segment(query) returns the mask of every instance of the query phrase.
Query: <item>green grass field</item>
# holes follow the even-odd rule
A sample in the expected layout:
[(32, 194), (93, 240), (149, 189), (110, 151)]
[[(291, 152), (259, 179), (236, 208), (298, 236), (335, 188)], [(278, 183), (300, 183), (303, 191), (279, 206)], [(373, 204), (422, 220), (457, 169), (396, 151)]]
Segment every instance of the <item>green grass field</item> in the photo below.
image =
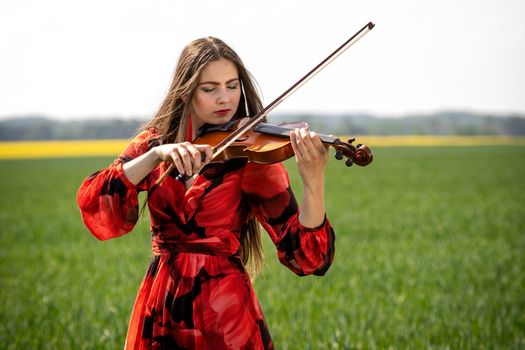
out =
[[(327, 178), (327, 212), (337, 234), (335, 262), (325, 277), (297, 277), (277, 262), (275, 252), (266, 238), (266, 262), (263, 272), (254, 283), (277, 349), (525, 349), (525, 146), (482, 146), (477, 147), (376, 148), (374, 163), (365, 168), (346, 168), (342, 162), (330, 160)], [(128, 320), (136, 293), (151, 256), (147, 216), (130, 235), (100, 243), (83, 227), (75, 201), (76, 190), (85, 176), (110, 163), (110, 158), (73, 158), (69, 159), (0, 160), (0, 349), (119, 349), (123, 347)], [(297, 194), (301, 193), (293, 160), (286, 163)]]

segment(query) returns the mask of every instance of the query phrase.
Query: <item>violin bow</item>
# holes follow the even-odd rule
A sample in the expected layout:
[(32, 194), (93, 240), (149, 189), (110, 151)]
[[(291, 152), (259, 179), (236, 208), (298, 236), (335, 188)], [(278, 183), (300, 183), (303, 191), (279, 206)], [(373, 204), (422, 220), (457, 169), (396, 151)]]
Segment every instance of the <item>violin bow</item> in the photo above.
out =
[[(334, 60), (345, 51), (352, 46), (371, 30), (375, 27), (375, 23), (369, 22), (356, 33), (335, 50), (316, 66), (306, 74), (272, 102), (248, 120), (240, 127), (234, 131), (212, 149), (213, 155), (210, 161), (217, 157), (221, 153), (225, 150), (248, 130), (255, 126), (258, 123), (268, 114), (286, 99)], [(168, 175), (173, 169), (175, 165), (171, 164), (166, 171), (159, 179), (156, 183), (156, 185), (160, 184)], [(176, 178), (180, 180), (183, 176), (180, 173)]]

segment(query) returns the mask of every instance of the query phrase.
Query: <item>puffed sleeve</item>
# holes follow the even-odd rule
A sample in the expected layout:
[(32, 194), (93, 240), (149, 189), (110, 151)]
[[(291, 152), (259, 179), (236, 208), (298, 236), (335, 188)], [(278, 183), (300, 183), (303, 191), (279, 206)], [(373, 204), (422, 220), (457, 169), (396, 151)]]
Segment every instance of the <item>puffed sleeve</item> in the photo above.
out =
[(241, 182), (241, 189), (251, 208), (258, 220), (267, 232), (274, 243), (277, 249), (280, 262), (298, 275), (324, 275), (332, 263), (335, 250), (335, 234), (326, 216), (324, 221), (320, 226), (313, 228), (307, 228), (299, 223), (299, 207), (290, 186), (289, 178), (284, 166), (280, 163), (269, 165), (261, 165), (254, 163), (248, 163), (244, 170)]
[(131, 231), (137, 222), (139, 209), (138, 192), (146, 189), (147, 177), (135, 186), (126, 177), (122, 168), (123, 164), (147, 152), (148, 148), (148, 140), (153, 134), (149, 131), (144, 131), (135, 137), (115, 161), (106, 168), (96, 172), (86, 178), (81, 185), (77, 193), (77, 201), (83, 221), (86, 226), (94, 236), (101, 240), (105, 240), (123, 235)]

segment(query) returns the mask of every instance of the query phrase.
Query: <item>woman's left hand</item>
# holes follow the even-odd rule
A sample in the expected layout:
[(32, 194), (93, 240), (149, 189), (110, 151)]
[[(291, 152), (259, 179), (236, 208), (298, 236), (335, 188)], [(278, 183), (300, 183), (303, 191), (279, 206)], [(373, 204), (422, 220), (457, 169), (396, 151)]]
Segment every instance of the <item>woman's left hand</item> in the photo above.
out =
[(324, 145), (317, 134), (309, 131), (304, 128), (299, 129), (294, 129), (290, 134), (291, 144), (294, 151), (299, 172), (306, 186), (320, 186), (324, 185), (324, 171), (325, 171), (329, 156), (328, 146)]

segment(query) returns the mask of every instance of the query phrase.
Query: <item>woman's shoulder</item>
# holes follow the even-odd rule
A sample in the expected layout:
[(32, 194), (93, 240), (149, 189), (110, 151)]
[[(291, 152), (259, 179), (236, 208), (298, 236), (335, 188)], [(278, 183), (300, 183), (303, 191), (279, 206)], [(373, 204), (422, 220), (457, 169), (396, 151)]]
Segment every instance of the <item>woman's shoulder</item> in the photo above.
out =
[(137, 133), (132, 139), (130, 143), (138, 146), (143, 147), (145, 146), (149, 148), (158, 139), (160, 135), (157, 129), (155, 128), (147, 128)]
[(139, 132), (133, 137), (124, 151), (122, 152), (121, 157), (124, 157), (126, 159), (131, 159), (136, 157), (146, 152), (155, 144), (155, 140), (158, 139), (159, 135), (158, 130), (154, 128), (149, 128), (143, 130)]
[(144, 129), (139, 132), (134, 136), (133, 141), (142, 142), (151, 140), (159, 137), (160, 136), (159, 132), (157, 128), (152, 127), (150, 128)]

